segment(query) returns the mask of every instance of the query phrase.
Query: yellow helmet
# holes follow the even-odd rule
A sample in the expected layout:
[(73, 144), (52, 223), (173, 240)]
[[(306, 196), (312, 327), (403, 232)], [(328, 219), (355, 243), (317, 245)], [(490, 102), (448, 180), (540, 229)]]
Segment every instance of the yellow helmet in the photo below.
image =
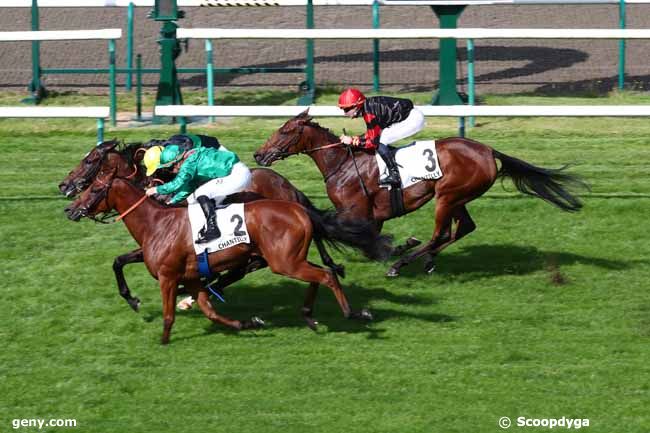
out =
[(163, 150), (163, 146), (154, 146), (146, 150), (143, 159), (143, 161), (146, 168), (146, 175), (151, 176), (158, 168), (160, 164), (160, 157)]

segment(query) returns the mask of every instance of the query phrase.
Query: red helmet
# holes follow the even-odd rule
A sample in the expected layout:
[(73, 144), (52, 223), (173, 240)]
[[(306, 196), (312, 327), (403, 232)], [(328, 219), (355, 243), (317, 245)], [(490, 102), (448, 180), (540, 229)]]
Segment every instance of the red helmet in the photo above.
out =
[(365, 102), (366, 98), (361, 91), (355, 88), (348, 88), (342, 92), (339, 98), (338, 103), (338, 107), (344, 109), (359, 106)]

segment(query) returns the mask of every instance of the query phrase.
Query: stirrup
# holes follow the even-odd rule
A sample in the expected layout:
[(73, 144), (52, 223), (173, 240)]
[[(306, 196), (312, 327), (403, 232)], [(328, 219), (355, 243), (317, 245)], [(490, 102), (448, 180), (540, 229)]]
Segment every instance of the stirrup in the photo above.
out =
[(197, 244), (207, 243), (219, 238), (222, 234), (218, 231), (206, 231), (205, 228), (204, 228), (199, 231), (197, 240), (196, 241)]
[(390, 174), (385, 178), (380, 180), (379, 183), (381, 185), (386, 185), (397, 186), (401, 184), (401, 179), (395, 177)]

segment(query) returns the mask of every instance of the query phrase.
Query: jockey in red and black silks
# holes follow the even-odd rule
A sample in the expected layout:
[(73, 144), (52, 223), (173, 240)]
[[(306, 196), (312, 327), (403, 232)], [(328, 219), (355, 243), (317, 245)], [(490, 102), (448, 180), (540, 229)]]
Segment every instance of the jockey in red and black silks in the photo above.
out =
[(404, 138), (411, 136), (423, 129), (424, 125), (424, 116), (413, 104), (410, 100), (406, 99), (381, 96), (366, 98), (358, 89), (348, 88), (339, 97), (338, 106), (344, 110), (346, 116), (352, 118), (363, 117), (367, 128), (366, 133), (360, 136), (350, 136), (342, 135), (340, 138), (343, 143), (377, 151), (385, 162), (389, 172), (388, 177), (383, 180), (381, 184), (400, 185), (400, 178), (397, 166), (387, 146)]

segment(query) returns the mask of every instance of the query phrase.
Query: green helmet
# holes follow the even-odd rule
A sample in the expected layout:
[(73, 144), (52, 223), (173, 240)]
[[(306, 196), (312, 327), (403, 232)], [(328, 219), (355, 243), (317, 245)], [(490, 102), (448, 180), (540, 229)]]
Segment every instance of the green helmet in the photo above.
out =
[(180, 159), (183, 153), (178, 145), (169, 145), (165, 147), (160, 156), (160, 163), (159, 168), (166, 167), (170, 166), (176, 162)]

